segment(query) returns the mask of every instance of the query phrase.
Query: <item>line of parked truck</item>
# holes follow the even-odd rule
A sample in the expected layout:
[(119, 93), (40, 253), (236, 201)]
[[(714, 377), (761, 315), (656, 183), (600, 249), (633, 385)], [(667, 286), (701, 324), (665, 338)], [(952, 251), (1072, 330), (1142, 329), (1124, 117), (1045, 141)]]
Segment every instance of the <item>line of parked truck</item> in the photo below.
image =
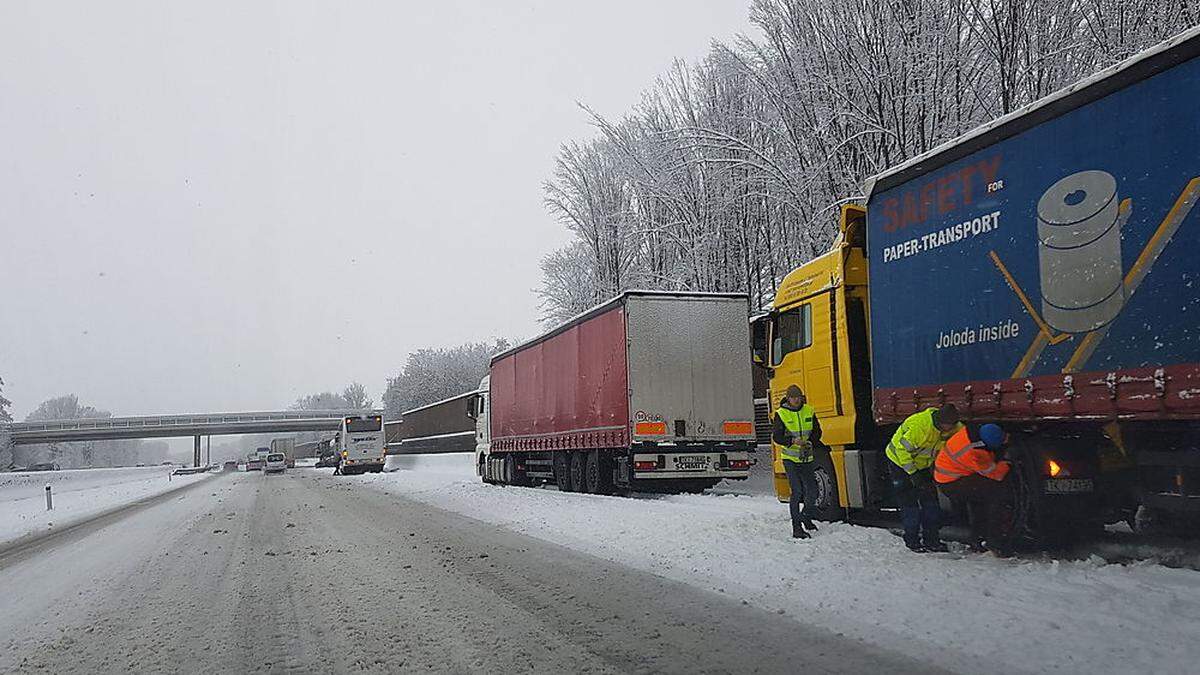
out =
[[(790, 384), (802, 388), (819, 416), (828, 450), (817, 459), (818, 513), (825, 518), (874, 517), (893, 509), (882, 450), (897, 424), (914, 412), (952, 402), (971, 422), (999, 422), (1011, 433), (1023, 532), (1036, 541), (1124, 520), (1138, 527), (1194, 524), (1200, 512), (1200, 264), (1200, 224), (1191, 210), (1200, 194), (1200, 30), (1192, 31), (868, 180), (865, 206), (843, 205), (836, 240), (828, 253), (795, 269), (782, 280), (770, 311), (752, 320), (745, 295), (629, 291), (493, 358), (478, 391), (438, 403), (473, 417), (477, 472), (484, 482), (511, 485), (555, 484), (562, 490), (602, 494), (620, 490), (691, 491), (747, 476), (756, 442), (750, 364), (767, 371), (770, 412)], [(789, 493), (778, 451), (772, 450), (775, 490), (782, 501)], [(456, 419), (444, 435), (427, 428), (425, 437), (465, 437)]]
[[(815, 510), (822, 519), (874, 519), (894, 511), (883, 449), (898, 423), (917, 411), (952, 403), (972, 422), (998, 422), (1011, 434), (1020, 530), (1033, 542), (1086, 532), (1108, 523), (1194, 529), (1200, 514), (1200, 264), (1200, 214), (1191, 213), (1200, 192), (1200, 29), (1195, 29), (866, 181), (864, 206), (842, 205), (832, 250), (785, 275), (768, 311), (753, 317), (745, 294), (628, 291), (526, 342), (494, 356), (478, 389), (416, 409), (391, 422), (347, 419), (339, 436), (340, 472), (382, 469), (384, 444), (394, 452), (474, 451), (477, 474), (487, 483), (526, 486), (554, 483), (560, 490), (591, 493), (700, 491), (724, 480), (748, 478), (764, 428), (789, 385), (800, 386), (820, 419), (826, 451), (817, 454)], [(770, 452), (776, 495), (786, 501), (789, 488), (777, 447)], [(766, 409), (755, 415), (752, 372), (766, 375)]]

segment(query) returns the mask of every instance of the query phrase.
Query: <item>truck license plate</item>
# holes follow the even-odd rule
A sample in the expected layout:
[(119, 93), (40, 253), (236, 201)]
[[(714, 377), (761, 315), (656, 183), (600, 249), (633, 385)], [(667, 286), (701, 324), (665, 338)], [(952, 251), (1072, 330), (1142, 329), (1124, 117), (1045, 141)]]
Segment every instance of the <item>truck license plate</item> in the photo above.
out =
[(1047, 479), (1044, 484), (1044, 492), (1054, 494), (1064, 494), (1087, 493), (1093, 492), (1094, 488), (1093, 479)]
[(709, 458), (705, 456), (676, 456), (674, 460), (675, 469), (680, 471), (699, 470), (706, 470), (709, 465)]

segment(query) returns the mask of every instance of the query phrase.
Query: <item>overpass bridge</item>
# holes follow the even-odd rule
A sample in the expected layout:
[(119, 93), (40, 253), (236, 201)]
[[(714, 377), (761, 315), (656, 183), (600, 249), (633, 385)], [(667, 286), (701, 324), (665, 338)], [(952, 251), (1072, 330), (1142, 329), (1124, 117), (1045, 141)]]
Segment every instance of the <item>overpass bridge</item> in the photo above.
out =
[(312, 431), (335, 431), (339, 429), (343, 418), (350, 415), (383, 415), (381, 410), (334, 410), (330, 411), (279, 411), (118, 417), (9, 423), (0, 425), (0, 444), (6, 440), (13, 445), (22, 445), (42, 443), (194, 436), (194, 459), (197, 466), (200, 461), (200, 440), (201, 436)]

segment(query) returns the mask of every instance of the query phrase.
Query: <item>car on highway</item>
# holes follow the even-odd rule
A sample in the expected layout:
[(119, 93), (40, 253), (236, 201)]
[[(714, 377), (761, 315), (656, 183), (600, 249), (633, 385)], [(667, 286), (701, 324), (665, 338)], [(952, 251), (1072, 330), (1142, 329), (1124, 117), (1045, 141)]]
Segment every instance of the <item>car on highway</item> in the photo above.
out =
[(239, 466), (237, 461), (234, 460), (224, 461), (222, 469), (227, 472), (233, 471), (237, 471)]
[(271, 453), (266, 456), (263, 467), (264, 474), (271, 473), (282, 473), (286, 471), (287, 465), (287, 459), (285, 454), (281, 453)]

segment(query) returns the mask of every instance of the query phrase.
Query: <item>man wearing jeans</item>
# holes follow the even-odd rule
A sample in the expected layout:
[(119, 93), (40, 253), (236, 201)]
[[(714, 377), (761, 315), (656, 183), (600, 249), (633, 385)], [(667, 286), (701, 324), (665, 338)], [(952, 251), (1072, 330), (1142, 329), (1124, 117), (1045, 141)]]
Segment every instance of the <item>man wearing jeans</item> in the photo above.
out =
[(790, 385), (776, 412), (773, 424), (772, 440), (779, 447), (790, 489), (789, 506), (792, 524), (793, 538), (810, 538), (808, 531), (818, 530), (811, 519), (812, 507), (817, 492), (814, 475), (814, 446), (820, 442), (821, 429), (814, 411), (807, 403), (803, 391), (795, 385)]

